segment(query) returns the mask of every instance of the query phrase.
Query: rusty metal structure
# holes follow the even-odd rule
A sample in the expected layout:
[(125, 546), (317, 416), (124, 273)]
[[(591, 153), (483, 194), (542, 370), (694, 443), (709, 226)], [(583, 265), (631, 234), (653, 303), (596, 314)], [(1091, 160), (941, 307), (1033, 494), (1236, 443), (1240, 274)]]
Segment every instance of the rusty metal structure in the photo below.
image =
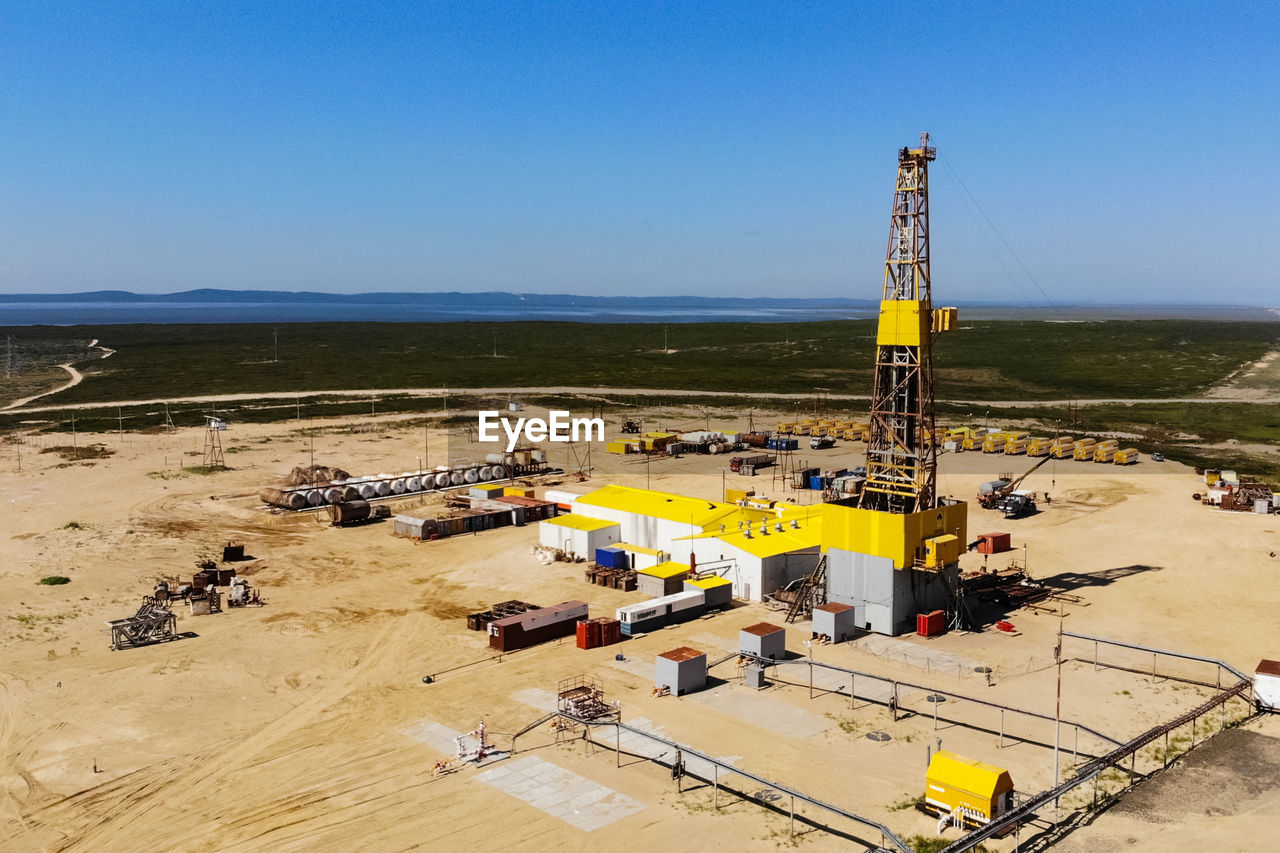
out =
[(933, 508), (936, 499), (935, 486), (936, 443), (923, 440), (934, 431), (934, 388), (932, 350), (933, 318), (930, 271), (928, 164), (936, 158), (936, 149), (930, 146), (928, 133), (922, 133), (919, 147), (900, 149), (877, 337), (877, 349), (867, 451), (867, 480), (859, 504), (863, 508), (904, 515)]
[(175, 616), (165, 603), (159, 603), (152, 597), (147, 597), (134, 616), (107, 621), (111, 634), (111, 649), (118, 650), (169, 641), (178, 638)]

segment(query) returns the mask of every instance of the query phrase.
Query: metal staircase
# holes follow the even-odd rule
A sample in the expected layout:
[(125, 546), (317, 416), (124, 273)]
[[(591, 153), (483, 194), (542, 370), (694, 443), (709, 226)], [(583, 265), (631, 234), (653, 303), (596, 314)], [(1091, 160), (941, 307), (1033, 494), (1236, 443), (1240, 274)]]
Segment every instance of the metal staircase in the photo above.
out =
[(822, 554), (812, 573), (804, 579), (789, 606), (785, 621), (790, 624), (810, 613), (815, 606), (826, 602), (827, 582), (827, 554)]

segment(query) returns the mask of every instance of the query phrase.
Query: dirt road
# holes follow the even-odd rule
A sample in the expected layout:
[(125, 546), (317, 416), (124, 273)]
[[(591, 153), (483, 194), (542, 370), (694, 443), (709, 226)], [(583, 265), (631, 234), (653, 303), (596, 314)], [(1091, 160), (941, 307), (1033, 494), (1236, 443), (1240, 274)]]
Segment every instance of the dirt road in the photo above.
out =
[[(563, 386), (460, 388), (399, 388), (320, 390), (226, 394), (108, 401), (60, 405), (26, 406), (32, 400), (54, 394), (78, 384), (81, 378), (69, 365), (61, 365), (77, 376), (75, 380), (62, 387), (7, 406), (3, 411), (25, 414), (53, 411), (83, 410), (178, 403), (215, 403), (257, 400), (286, 400), (332, 397), (364, 398), (386, 396), (404, 396), (430, 398), (453, 396), (552, 395), (575, 395), (594, 396), (629, 395), (655, 397), (710, 397), (731, 399), (798, 400), (812, 399), (812, 393), (777, 393), (638, 388)], [(1178, 398), (1101, 398), (1046, 400), (986, 400), (940, 399), (939, 403), (995, 408), (1056, 407), (1071, 405), (1198, 403), (1220, 405), (1224, 399), (1207, 397), (1182, 397)], [(1280, 403), (1280, 395), (1269, 394), (1231, 401), (1236, 402), (1269, 405)], [(826, 400), (868, 401), (870, 395), (826, 393)]]

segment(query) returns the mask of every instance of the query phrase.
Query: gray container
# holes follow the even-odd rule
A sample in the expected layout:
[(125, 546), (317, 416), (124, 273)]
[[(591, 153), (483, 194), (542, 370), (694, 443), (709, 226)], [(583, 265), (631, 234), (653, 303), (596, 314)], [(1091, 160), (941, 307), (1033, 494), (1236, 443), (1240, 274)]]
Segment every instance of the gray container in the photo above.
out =
[(834, 602), (830, 602), (815, 607), (812, 613), (812, 631), (815, 636), (825, 636), (833, 642), (843, 642), (853, 638), (856, 627), (855, 622), (855, 609), (851, 605)]
[(1271, 501), (1264, 498), (1255, 499), (1254, 508), (1255, 513), (1262, 514), (1268, 514), (1271, 510)]
[(762, 622), (755, 625), (749, 626), (740, 630), (740, 636), (739, 647), (742, 652), (762, 658), (775, 660), (786, 659), (786, 644), (785, 631), (782, 627), (766, 622)]
[(764, 676), (764, 666), (757, 663), (747, 664), (745, 671), (745, 682), (746, 686), (758, 689), (767, 686)]
[(671, 694), (677, 696), (701, 690), (706, 686), (707, 674), (707, 659), (705, 653), (689, 647), (681, 647), (658, 655), (655, 660), (655, 686), (668, 688)]

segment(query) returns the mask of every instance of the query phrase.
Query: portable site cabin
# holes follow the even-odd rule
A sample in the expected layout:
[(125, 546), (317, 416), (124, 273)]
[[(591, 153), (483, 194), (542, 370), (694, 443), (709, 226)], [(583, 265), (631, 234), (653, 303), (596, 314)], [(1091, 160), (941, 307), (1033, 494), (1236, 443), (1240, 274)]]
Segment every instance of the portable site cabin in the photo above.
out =
[(714, 575), (707, 577), (683, 580), (683, 591), (701, 591), (704, 595), (705, 605), (708, 610), (729, 608), (732, 602), (732, 581), (728, 578)]
[(636, 591), (653, 598), (657, 598), (683, 591), (685, 579), (691, 571), (688, 564), (667, 561), (636, 570)]
[(838, 643), (853, 638), (856, 632), (854, 608), (850, 605), (836, 602), (829, 602), (815, 607), (812, 612), (812, 631), (814, 636), (825, 636), (832, 642)]
[(514, 651), (554, 639), (574, 635), (578, 621), (588, 618), (588, 604), (574, 600), (549, 607), (530, 610), (490, 622), (488, 631), (490, 647), (500, 651)]
[(622, 635), (631, 636), (662, 628), (670, 624), (679, 624), (700, 617), (705, 611), (705, 597), (701, 590), (695, 591), (689, 590), (616, 609), (616, 615), (621, 625)]
[(784, 628), (767, 622), (761, 622), (740, 629), (739, 649), (743, 652), (761, 658), (779, 660), (786, 658), (786, 637)]
[(1109, 463), (1113, 462), (1116, 451), (1115, 447), (1106, 445), (1097, 445), (1094, 449), (1093, 461), (1096, 463)]
[(996, 819), (1013, 807), (1013, 784), (1007, 770), (941, 750), (931, 758), (926, 777), (925, 806), (937, 815), (953, 815), (969, 825), (982, 825)]
[(589, 558), (594, 556), (597, 550), (618, 542), (620, 538), (620, 526), (616, 523), (578, 515), (562, 515), (542, 521), (539, 526), (540, 543), (545, 546), (560, 549), (569, 554)]
[(1260, 661), (1255, 673), (1254, 684), (1254, 695), (1256, 706), (1260, 711), (1280, 712), (1280, 661), (1268, 660), (1264, 659)]
[(666, 687), (671, 695), (678, 696), (702, 689), (706, 686), (707, 676), (707, 657), (704, 652), (688, 647), (680, 647), (657, 655), (655, 662), (655, 687)]

